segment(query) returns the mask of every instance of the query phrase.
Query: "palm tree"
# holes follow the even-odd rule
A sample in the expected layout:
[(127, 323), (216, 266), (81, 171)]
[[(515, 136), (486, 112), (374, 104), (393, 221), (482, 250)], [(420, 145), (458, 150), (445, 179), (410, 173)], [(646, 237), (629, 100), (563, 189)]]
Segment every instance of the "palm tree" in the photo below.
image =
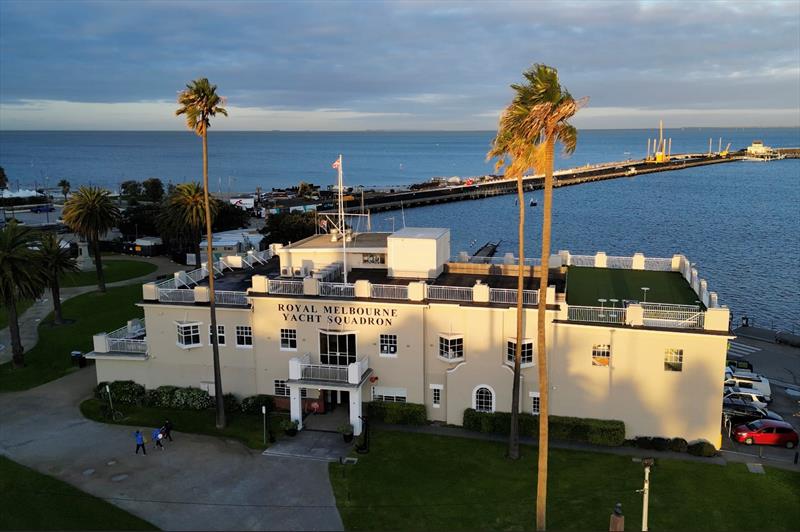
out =
[[(518, 456), (518, 416), (520, 352), (522, 340), (522, 267), (524, 254), (523, 235), (524, 204), (522, 178), (525, 171), (532, 168), (545, 173), (539, 298), (537, 312), (537, 357), (540, 399), (536, 522), (537, 530), (545, 530), (548, 465), (548, 442), (549, 388), (547, 368), (545, 325), (546, 297), (550, 251), (554, 148), (557, 141), (562, 144), (565, 154), (573, 153), (577, 142), (577, 130), (567, 122), (587, 100), (583, 99), (577, 101), (561, 86), (556, 69), (542, 64), (535, 64), (523, 74), (525, 83), (511, 85), (515, 92), (513, 100), (501, 115), (498, 132), (488, 155), (492, 157), (508, 157), (507, 174), (517, 178), (520, 214), (519, 231), (519, 244), (520, 262), (517, 299), (517, 339), (512, 406), (512, 436), (509, 443), (509, 456)], [(498, 163), (499, 167), (506, 166), (502, 158)]]
[(93, 251), (98, 281), (98, 288), (102, 293), (106, 290), (99, 243), (100, 238), (114, 227), (120, 216), (119, 210), (112, 200), (108, 191), (95, 187), (81, 186), (65, 203), (62, 215), (64, 222), (72, 231), (88, 241)]
[(57, 186), (59, 186), (64, 196), (65, 202), (67, 201), (71, 185), (69, 181), (65, 179), (63, 179), (59, 181)]
[(12, 222), (0, 230), (0, 297), (4, 305), (8, 310), (9, 324), (12, 347), (12, 366), (16, 369), (24, 366), (24, 350), (21, 341), (16, 304), (19, 300), (39, 298), (45, 285), (45, 280), (42, 269), (37, 267), (36, 254), (34, 248), (36, 244), (36, 234), (31, 228), (27, 228)]
[(216, 92), (216, 85), (211, 85), (207, 78), (201, 78), (190, 82), (178, 97), (179, 109), (176, 110), (176, 116), (185, 115), (187, 127), (202, 138), (203, 186), (209, 279), (209, 294), (210, 320), (215, 382), (216, 414), (216, 428), (224, 428), (226, 424), (221, 379), (217, 330), (213, 268), (211, 203), (208, 193), (209, 188), (208, 171), (208, 153), (207, 132), (210, 125), (210, 119), (219, 113), (227, 117), (227, 111), (222, 106), (225, 102)]
[(63, 323), (60, 298), (60, 286), (59, 279), (63, 274), (79, 271), (75, 260), (71, 255), (69, 248), (62, 248), (61, 241), (54, 233), (46, 233), (41, 239), (37, 258), (42, 268), (48, 284), (51, 289), (54, 308), (54, 323), (58, 325)]
[[(201, 255), (200, 244), (202, 232), (206, 217), (204, 188), (198, 183), (184, 183), (176, 186), (174, 190), (167, 199), (167, 208), (162, 211), (162, 224), (176, 234), (184, 234), (188, 233), (195, 256), (195, 265), (199, 268), (201, 264)], [(211, 210), (212, 221), (216, 210), (216, 202), (212, 201)]]

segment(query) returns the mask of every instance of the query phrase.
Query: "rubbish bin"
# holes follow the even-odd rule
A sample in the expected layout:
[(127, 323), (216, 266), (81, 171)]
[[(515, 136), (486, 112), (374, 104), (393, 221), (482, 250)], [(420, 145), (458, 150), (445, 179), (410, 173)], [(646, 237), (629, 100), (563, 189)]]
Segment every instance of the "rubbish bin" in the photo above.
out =
[(82, 351), (71, 351), (71, 357), (73, 364), (78, 366), (80, 368), (86, 367), (86, 359)]

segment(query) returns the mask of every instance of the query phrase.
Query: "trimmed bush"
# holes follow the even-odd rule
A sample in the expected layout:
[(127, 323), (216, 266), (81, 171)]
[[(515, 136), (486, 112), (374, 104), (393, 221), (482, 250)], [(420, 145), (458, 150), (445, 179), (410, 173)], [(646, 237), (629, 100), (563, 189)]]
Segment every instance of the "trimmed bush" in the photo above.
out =
[[(224, 408), (225, 412), (231, 415), (238, 413), (240, 409), (240, 405), (238, 400), (234, 394), (228, 393), (229, 394), (224, 394), (223, 398)], [(213, 398), (211, 403), (214, 404)]]
[(640, 436), (635, 438), (636, 447), (642, 449), (653, 449), (653, 441), (651, 437), (646, 437)]
[(161, 386), (153, 390), (149, 390), (146, 395), (147, 405), (152, 407), (163, 408), (173, 408), (173, 398), (175, 393), (179, 388), (175, 386)]
[(261, 394), (244, 398), (241, 402), (240, 408), (243, 413), (248, 414), (261, 414), (262, 406), (266, 406), (267, 413), (273, 411), (274, 407), (274, 400), (272, 396)]
[(203, 410), (214, 406), (214, 401), (206, 391), (198, 388), (189, 387), (187, 388), (178, 388), (173, 391), (170, 407), (175, 409), (192, 410)]
[(425, 405), (412, 403), (395, 403), (374, 401), (367, 404), (367, 412), (370, 420), (391, 424), (408, 425), (423, 425), (427, 423), (427, 414)]
[(108, 394), (105, 389), (107, 384), (111, 390), (112, 400), (115, 404), (139, 405), (144, 402), (146, 393), (144, 386), (138, 384), (133, 381), (115, 381), (110, 383), (106, 382), (102, 382), (97, 385), (94, 390), (94, 397), (99, 400), (106, 402), (108, 401)]
[(670, 441), (668, 439), (660, 437), (654, 437), (652, 440), (653, 448), (658, 451), (666, 451), (669, 449), (669, 445)]
[(688, 453), (695, 456), (708, 457), (712, 457), (716, 455), (717, 451), (715, 447), (710, 442), (703, 440), (699, 440), (688, 445)]
[(688, 444), (686, 440), (682, 438), (674, 438), (670, 440), (669, 447), (671, 451), (678, 452), (687, 452)]

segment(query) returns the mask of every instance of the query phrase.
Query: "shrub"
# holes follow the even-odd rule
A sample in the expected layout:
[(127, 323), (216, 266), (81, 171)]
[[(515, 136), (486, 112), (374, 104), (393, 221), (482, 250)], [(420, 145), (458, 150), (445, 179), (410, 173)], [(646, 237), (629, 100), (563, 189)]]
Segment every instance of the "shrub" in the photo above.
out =
[(384, 422), (389, 424), (412, 425), (424, 425), (427, 421), (427, 414), (425, 405), (412, 403), (398, 403), (378, 402), (375, 401), (368, 403), (367, 410), (370, 421)]
[(152, 407), (163, 408), (173, 408), (173, 397), (175, 393), (179, 388), (175, 386), (161, 386), (153, 390), (148, 390), (146, 397), (147, 405)]
[(658, 451), (667, 451), (669, 448), (670, 440), (660, 437), (654, 437), (652, 440), (653, 448)]
[(653, 449), (653, 442), (651, 437), (639, 436), (635, 438), (636, 447), (642, 449)]
[(173, 391), (170, 407), (175, 409), (192, 410), (202, 410), (214, 406), (214, 401), (205, 390), (191, 387), (185, 388), (178, 388)]
[(112, 400), (115, 404), (140, 405), (145, 399), (145, 387), (132, 381), (115, 381), (110, 383), (106, 382), (101, 382), (95, 387), (94, 394), (95, 398), (104, 402), (108, 402), (108, 394), (105, 389), (107, 384), (111, 390)]
[(716, 455), (717, 451), (715, 447), (709, 442), (705, 440), (699, 440), (688, 445), (688, 453), (695, 456), (708, 457), (712, 457)]
[(262, 406), (266, 406), (267, 412), (271, 412), (274, 408), (274, 400), (272, 396), (261, 394), (244, 398), (241, 402), (240, 408), (243, 413), (248, 414), (261, 414)]
[(682, 438), (674, 438), (670, 440), (669, 445), (670, 450), (677, 452), (687, 452), (688, 446), (687, 441)]
[[(240, 405), (238, 400), (234, 394), (228, 393), (223, 396), (224, 409), (226, 413), (232, 415), (236, 413), (240, 410)], [(214, 402), (212, 399), (212, 406)]]

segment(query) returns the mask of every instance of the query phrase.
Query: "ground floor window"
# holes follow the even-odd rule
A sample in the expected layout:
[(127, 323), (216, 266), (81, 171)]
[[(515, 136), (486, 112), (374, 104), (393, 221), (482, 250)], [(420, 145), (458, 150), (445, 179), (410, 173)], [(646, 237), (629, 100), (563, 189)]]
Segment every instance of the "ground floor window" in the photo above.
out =
[[(522, 365), (529, 364), (533, 364), (533, 357), (534, 353), (533, 342), (532, 340), (524, 339), (521, 348), (521, 358), (520, 362)], [(513, 365), (514, 363), (516, 352), (516, 339), (511, 339), (507, 341), (507, 362)]]
[(592, 366), (609, 366), (610, 362), (611, 350), (610, 345), (604, 344), (594, 344), (592, 350)]
[[(274, 395), (281, 397), (290, 397), (290, 390), (285, 380), (277, 380), (277, 378), (274, 382)], [(300, 389), (301, 394), (301, 398), (306, 398), (307, 394), (307, 390), (304, 388)]]
[(236, 326), (236, 343), (237, 347), (252, 347), (253, 343), (252, 328), (249, 326)]
[(432, 391), (432, 403), (435, 408), (439, 408), (441, 404), (441, 391), (443, 391), (439, 388), (434, 388)]
[(449, 360), (459, 360), (464, 358), (464, 345), (462, 336), (444, 335), (440, 335), (439, 340), (439, 356), (444, 359)]
[(375, 401), (404, 403), (407, 401), (407, 390), (404, 388), (395, 388), (379, 386), (372, 386), (372, 400)]
[(487, 386), (479, 386), (474, 390), (473, 397), (473, 408), (479, 412), (494, 412), (495, 408), (494, 392)]
[(200, 340), (200, 334), (199, 323), (176, 323), (177, 331), (177, 342), (179, 346), (186, 347), (196, 347), (201, 345)]
[[(225, 346), (226, 341), (225, 338), (225, 329), (224, 325), (217, 325), (217, 341), (219, 346)], [(209, 327), (209, 345), (213, 345), (213, 330), (210, 324)]]
[(531, 411), (533, 415), (539, 415), (540, 411), (540, 392), (530, 392), (531, 402)]
[(664, 361), (664, 371), (675, 371), (679, 372), (682, 371), (683, 361), (683, 351), (684, 350), (680, 349), (669, 348), (665, 350)]
[(320, 333), (320, 358), (321, 364), (345, 366), (355, 362), (357, 358), (356, 343), (356, 334), (351, 332), (338, 332), (326, 331)]

